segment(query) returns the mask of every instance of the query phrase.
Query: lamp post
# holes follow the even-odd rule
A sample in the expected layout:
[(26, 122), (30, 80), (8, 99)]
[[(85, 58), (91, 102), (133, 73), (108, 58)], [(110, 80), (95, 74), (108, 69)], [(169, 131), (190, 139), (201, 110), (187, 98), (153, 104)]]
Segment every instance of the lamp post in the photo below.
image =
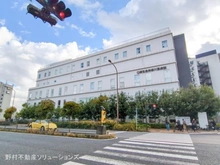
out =
[(117, 115), (116, 120), (118, 123), (119, 119), (119, 99), (118, 86), (118, 71), (115, 65), (113, 65), (115, 64), (111, 62), (113, 61), (109, 60), (107, 61), (112, 64), (114, 67), (116, 71), (116, 94), (117, 102), (117, 106), (116, 111), (117, 109)]

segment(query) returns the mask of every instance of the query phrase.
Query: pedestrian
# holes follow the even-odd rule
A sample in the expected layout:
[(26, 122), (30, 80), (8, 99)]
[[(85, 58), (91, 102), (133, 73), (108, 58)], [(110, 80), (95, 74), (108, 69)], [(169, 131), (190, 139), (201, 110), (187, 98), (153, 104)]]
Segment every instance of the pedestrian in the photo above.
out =
[(192, 130), (195, 132), (197, 126), (197, 122), (196, 119), (193, 118), (192, 123)]
[(177, 120), (177, 127), (180, 132), (182, 130), (180, 122), (180, 120)]
[(165, 120), (166, 128), (169, 132), (170, 129), (170, 121), (166, 118)]
[(184, 133), (187, 129), (187, 125), (185, 120), (183, 118), (182, 120), (183, 127), (183, 131)]

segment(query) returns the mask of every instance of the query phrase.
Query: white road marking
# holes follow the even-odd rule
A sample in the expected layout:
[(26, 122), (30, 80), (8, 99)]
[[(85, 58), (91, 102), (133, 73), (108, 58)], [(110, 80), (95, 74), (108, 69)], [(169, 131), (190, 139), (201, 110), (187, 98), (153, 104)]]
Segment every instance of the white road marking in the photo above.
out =
[(67, 162), (63, 164), (60, 165), (86, 165), (84, 164), (83, 164), (75, 162), (70, 161), (68, 162)]
[(195, 153), (197, 152), (193, 151), (180, 150), (172, 149), (161, 148), (151, 147), (137, 146), (132, 145), (120, 144), (116, 143), (118, 144), (113, 144), (113, 146), (125, 147), (132, 148), (142, 149), (151, 150), (163, 151), (168, 152), (182, 153), (193, 154), (197, 154)]
[(121, 151), (126, 152), (137, 153), (146, 154), (153, 155), (162, 156), (175, 158), (186, 159), (193, 160), (197, 160), (199, 159), (195, 156), (181, 155), (177, 154), (163, 153), (156, 152), (152, 151), (145, 151), (141, 150), (129, 149), (125, 148), (109, 147), (104, 147), (104, 149), (111, 150)]
[(90, 161), (93, 161), (101, 163), (109, 164), (114, 165), (146, 165), (144, 164), (134, 163), (130, 162), (117, 160), (108, 158), (99, 157), (95, 156), (86, 155), (79, 158), (82, 159)]
[(169, 142), (159, 141), (152, 141), (146, 140), (132, 139), (126, 139), (126, 141), (139, 141), (137, 142), (141, 141), (140, 142), (150, 143), (165, 144), (170, 145), (168, 144), (173, 145), (188, 146), (193, 146), (192, 142), (191, 144), (187, 143), (189, 144), (183, 143), (178, 143), (180, 142), (176, 143)]
[(121, 154), (106, 151), (102, 151), (98, 150), (99, 151), (94, 152), (98, 154), (107, 155), (114, 156), (122, 158), (128, 158), (144, 161), (153, 162), (165, 164), (174, 165), (200, 165), (196, 163), (194, 163), (185, 162), (170, 160), (165, 159), (167, 158), (161, 159), (143, 156), (139, 156), (127, 154), (125, 154), (119, 153)]
[(173, 148), (184, 149), (195, 150), (195, 148), (194, 147), (182, 146), (173, 146), (161, 144), (157, 144), (147, 143), (136, 142), (128, 141), (119, 141), (119, 143), (123, 143), (130, 144), (138, 145), (151, 146), (163, 147), (168, 148)]

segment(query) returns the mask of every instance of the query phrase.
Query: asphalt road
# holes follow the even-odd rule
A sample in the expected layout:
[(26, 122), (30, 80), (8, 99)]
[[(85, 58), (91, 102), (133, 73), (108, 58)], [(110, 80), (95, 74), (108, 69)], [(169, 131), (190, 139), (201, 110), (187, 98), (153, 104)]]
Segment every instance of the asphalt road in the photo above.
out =
[(82, 164), (95, 165), (115, 164), (122, 165), (142, 165), (146, 164), (155, 165), (169, 164), (190, 165), (220, 165), (220, 134), (179, 134), (157, 133), (125, 132), (121, 131), (115, 132), (118, 138), (114, 139), (106, 140), (86, 139), (55, 136), (7, 132), (0, 131), (0, 165), (84, 165)]

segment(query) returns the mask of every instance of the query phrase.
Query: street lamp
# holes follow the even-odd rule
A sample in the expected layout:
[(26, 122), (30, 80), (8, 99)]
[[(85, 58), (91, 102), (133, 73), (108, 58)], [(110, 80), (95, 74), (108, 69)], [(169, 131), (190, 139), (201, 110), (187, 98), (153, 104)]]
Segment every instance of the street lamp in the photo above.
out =
[(112, 64), (114, 67), (116, 71), (116, 90), (117, 104), (117, 115), (116, 120), (118, 123), (119, 119), (119, 99), (118, 86), (118, 71), (115, 65), (114, 66), (114, 62), (113, 64), (111, 60), (108, 60), (108, 62)]

